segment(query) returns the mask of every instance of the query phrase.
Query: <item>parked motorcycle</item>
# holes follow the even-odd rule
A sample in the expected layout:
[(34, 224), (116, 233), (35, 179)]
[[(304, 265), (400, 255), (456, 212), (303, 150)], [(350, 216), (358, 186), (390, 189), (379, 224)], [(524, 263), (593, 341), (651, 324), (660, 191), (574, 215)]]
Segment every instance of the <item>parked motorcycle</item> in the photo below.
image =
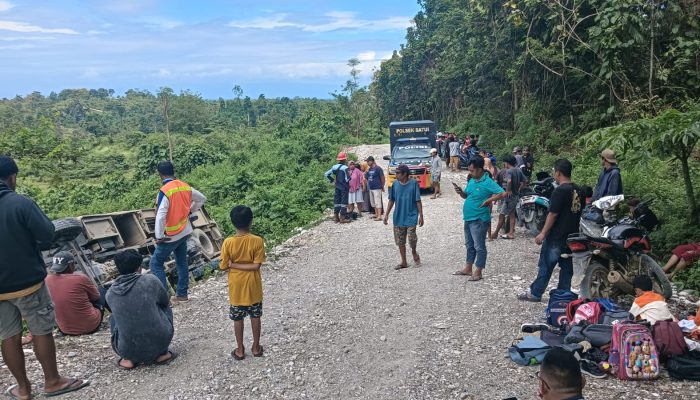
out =
[(572, 251), (574, 274), (572, 280), (572, 288), (580, 288), (580, 296), (587, 298), (613, 298), (625, 294), (635, 294), (632, 282), (635, 276), (646, 275), (652, 278), (654, 291), (669, 299), (672, 294), (671, 284), (663, 270), (650, 255), (651, 248), (647, 232), (651, 231), (659, 225), (659, 221), (649, 207), (650, 202), (642, 202), (636, 207), (632, 216), (616, 220), (614, 212), (615, 206), (625, 199), (623, 195), (605, 197), (593, 203), (593, 206), (585, 209), (582, 215), (580, 233), (570, 235), (567, 241), (568, 248)]
[(531, 183), (528, 187), (521, 190), (520, 195), (516, 209), (517, 218), (520, 225), (525, 226), (533, 235), (537, 235), (543, 228), (545, 223), (549, 208), (550, 200), (552, 193), (557, 185), (553, 177), (545, 172), (540, 172), (536, 174), (537, 180)]

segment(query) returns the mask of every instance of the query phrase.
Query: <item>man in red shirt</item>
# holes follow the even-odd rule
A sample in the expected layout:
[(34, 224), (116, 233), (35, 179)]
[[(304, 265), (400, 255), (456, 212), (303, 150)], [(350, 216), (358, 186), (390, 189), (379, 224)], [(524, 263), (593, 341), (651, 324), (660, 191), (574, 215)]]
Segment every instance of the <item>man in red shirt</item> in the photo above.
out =
[(45, 280), (55, 307), (56, 322), (61, 332), (68, 335), (80, 335), (93, 333), (97, 331), (101, 324), (104, 311), (104, 294), (101, 296), (99, 291), (92, 279), (80, 273), (75, 273), (75, 260), (70, 252), (62, 251), (54, 256), (51, 272)]

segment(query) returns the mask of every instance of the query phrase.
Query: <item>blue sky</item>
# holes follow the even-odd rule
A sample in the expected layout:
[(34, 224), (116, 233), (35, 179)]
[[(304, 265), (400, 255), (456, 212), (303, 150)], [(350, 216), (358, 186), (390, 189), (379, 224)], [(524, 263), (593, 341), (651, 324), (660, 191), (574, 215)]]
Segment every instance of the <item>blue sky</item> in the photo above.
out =
[(361, 60), (362, 84), (369, 83), (373, 69), (404, 42), (406, 29), (419, 9), (416, 0), (264, 0), (198, 1), (120, 0), (90, 1), (68, 0), (40, 1), (0, 0), (0, 99), (39, 91), (45, 94), (67, 88), (111, 88), (121, 94), (128, 88), (155, 90), (166, 85), (177, 91), (189, 89), (207, 98), (232, 97), (232, 86), (240, 84), (245, 94), (255, 98), (262, 93), (269, 97), (329, 97), (328, 93), (339, 89), (348, 78), (347, 59), (357, 57)]

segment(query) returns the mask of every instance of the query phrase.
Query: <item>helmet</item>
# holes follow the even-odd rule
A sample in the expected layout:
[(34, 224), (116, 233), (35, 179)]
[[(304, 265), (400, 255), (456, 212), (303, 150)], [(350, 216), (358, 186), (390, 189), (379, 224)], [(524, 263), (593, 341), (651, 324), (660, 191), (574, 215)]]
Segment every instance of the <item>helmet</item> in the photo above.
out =
[(336, 160), (339, 161), (343, 161), (347, 159), (346, 153), (344, 152), (340, 152), (337, 157)]

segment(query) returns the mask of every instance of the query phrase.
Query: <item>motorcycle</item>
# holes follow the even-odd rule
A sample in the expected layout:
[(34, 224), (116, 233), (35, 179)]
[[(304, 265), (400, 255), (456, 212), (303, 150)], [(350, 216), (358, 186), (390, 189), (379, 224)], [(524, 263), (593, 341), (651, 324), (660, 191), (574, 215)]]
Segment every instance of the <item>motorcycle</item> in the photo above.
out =
[(593, 207), (586, 207), (581, 218), (580, 233), (571, 234), (567, 239), (567, 245), (570, 250), (574, 268), (571, 288), (579, 288), (581, 298), (613, 298), (626, 294), (635, 294), (632, 282), (635, 276), (646, 275), (652, 278), (653, 290), (667, 298), (671, 298), (672, 292), (671, 283), (662, 269), (650, 255), (651, 247), (647, 233), (659, 226), (659, 221), (649, 207), (650, 201), (640, 203), (634, 210), (632, 216), (616, 220), (614, 212), (615, 206), (624, 200), (624, 195), (605, 197), (593, 203)]
[(537, 180), (533, 182), (519, 193), (520, 198), (516, 207), (516, 213), (519, 224), (526, 227), (533, 235), (537, 235), (543, 228), (547, 217), (551, 195), (557, 185), (553, 177), (545, 172), (540, 172), (536, 174)]

